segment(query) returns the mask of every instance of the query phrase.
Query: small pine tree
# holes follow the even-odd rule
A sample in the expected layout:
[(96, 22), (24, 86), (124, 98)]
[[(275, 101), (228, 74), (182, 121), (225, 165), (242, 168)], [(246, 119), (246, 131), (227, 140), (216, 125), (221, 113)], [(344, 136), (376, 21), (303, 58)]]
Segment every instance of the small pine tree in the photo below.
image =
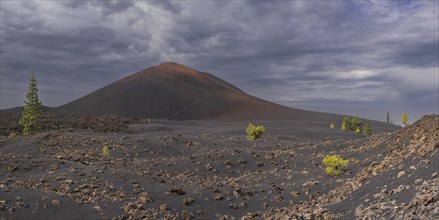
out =
[(404, 113), (402, 117), (401, 122), (405, 125), (403, 126), (407, 126), (409, 118), (408, 119), (407, 113)]
[(386, 117), (386, 122), (389, 123), (390, 123), (390, 114), (388, 111)]
[(357, 129), (361, 129), (362, 125), (362, 122), (356, 115), (353, 119), (352, 117), (351, 124), (352, 127), (351, 128), (352, 131), (356, 131)]
[(330, 128), (330, 129), (334, 129), (335, 127), (334, 123), (332, 122), (331, 121)]
[(341, 130), (343, 131), (347, 131), (351, 130), (351, 122), (348, 116), (346, 116), (343, 118)]
[(23, 132), (25, 135), (29, 135), (37, 133), (41, 131), (43, 114), (41, 110), (41, 103), (38, 98), (38, 93), (37, 82), (33, 73), (29, 83), (27, 94), (26, 95), (25, 106), (18, 124), (23, 127)]
[(108, 157), (110, 156), (110, 152), (109, 147), (105, 145), (102, 150), (103, 152), (103, 156)]
[(355, 132), (359, 134), (361, 133), (361, 132), (360, 128), (356, 128)]
[(372, 129), (370, 127), (368, 123), (368, 121), (366, 121), (365, 126), (363, 129), (363, 134), (367, 136), (370, 136), (372, 133)]

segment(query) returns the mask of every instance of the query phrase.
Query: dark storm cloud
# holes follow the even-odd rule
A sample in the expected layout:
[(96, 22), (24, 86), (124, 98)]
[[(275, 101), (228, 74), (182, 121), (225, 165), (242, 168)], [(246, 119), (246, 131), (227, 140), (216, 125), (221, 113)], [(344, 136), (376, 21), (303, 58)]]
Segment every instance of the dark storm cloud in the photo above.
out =
[(425, 42), (418, 42), (401, 47), (396, 50), (393, 55), (393, 62), (397, 65), (406, 65), (410, 67), (439, 67), (439, 38), (438, 40)]
[[(317, 110), (317, 103), (350, 103), (357, 106), (376, 104), (391, 99), (394, 106), (404, 107), (408, 100), (422, 100), (437, 103), (437, 95), (438, 43), (438, 3), (434, 1), (409, 1), (401, 2), (381, 1), (140, 1), (41, 1), (31, 2), (1, 1), (1, 109), (21, 104), (29, 73), (36, 72), (41, 88), (41, 96), (47, 105), (56, 106), (77, 98), (138, 70), (166, 61), (180, 62), (206, 72), (211, 72), (241, 88), (248, 93), (280, 103)], [(437, 108), (420, 106), (415, 112), (437, 112)], [(332, 112), (338, 112), (335, 106)]]
[(94, 0), (90, 1), (62, 1), (59, 3), (69, 8), (76, 10), (80, 10), (86, 8), (87, 6), (96, 7), (102, 9), (103, 15), (107, 15), (117, 13), (125, 10), (133, 6), (135, 2), (129, 1), (109, 1)]

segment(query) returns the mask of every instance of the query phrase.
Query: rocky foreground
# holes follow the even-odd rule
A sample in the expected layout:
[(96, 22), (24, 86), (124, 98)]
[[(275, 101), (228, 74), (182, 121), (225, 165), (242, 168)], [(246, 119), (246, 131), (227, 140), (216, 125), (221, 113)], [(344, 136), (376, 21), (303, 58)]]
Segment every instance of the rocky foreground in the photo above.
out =
[[(207, 219), (314, 219), (439, 219), (439, 115), (430, 115), (399, 131), (373, 135), (367, 138), (299, 141), (276, 135), (270, 134), (255, 142), (247, 141), (244, 135), (227, 135), (227, 132), (221, 133), (176, 130), (168, 131), (154, 131), (137, 134), (125, 133), (98, 133), (94, 131), (72, 129), (52, 130), (33, 136), (13, 136), (0, 138), (0, 219)], [(341, 175), (332, 177), (324, 173), (323, 157), (336, 153), (351, 162)], [(110, 149), (110, 157), (102, 156), (102, 148), (106, 144)]]

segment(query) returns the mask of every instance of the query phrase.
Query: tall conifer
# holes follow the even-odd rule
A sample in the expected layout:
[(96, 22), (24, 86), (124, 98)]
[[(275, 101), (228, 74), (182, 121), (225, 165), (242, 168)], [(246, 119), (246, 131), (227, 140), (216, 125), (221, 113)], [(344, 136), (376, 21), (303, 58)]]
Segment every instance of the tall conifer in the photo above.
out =
[(29, 82), (28, 90), (26, 96), (25, 105), (21, 117), (19, 121), (19, 125), (23, 126), (23, 133), (26, 135), (37, 133), (41, 131), (43, 115), (41, 109), (41, 102), (39, 101), (38, 94), (37, 82), (33, 73)]

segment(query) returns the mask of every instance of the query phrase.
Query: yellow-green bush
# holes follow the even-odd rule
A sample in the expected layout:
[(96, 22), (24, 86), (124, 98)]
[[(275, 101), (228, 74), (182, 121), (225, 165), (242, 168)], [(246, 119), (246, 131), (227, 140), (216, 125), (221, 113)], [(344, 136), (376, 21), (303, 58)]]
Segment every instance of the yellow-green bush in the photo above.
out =
[(333, 122), (331, 122), (330, 127), (331, 129), (335, 128), (335, 126)]
[(342, 171), (339, 169), (347, 167), (349, 161), (347, 160), (345, 160), (339, 156), (335, 154), (331, 156), (327, 155), (322, 161), (327, 167), (326, 167), (325, 171), (328, 175), (333, 176), (339, 175)]
[(359, 134), (361, 133), (361, 132), (360, 128), (356, 128), (356, 131), (355, 132)]
[(255, 140), (259, 139), (261, 135), (265, 132), (265, 128), (262, 125), (256, 126), (250, 123), (247, 128), (246, 131), (247, 135), (247, 139), (250, 140)]
[(109, 147), (105, 145), (102, 150), (103, 154), (103, 156), (108, 157), (110, 156), (110, 152)]

